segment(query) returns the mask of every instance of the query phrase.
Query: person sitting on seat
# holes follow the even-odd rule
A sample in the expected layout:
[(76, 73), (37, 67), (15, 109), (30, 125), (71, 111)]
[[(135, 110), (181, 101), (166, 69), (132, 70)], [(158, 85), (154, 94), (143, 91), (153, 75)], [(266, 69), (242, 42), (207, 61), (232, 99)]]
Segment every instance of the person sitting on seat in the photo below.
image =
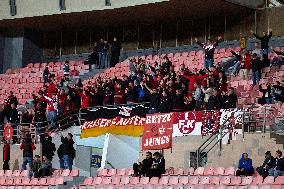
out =
[(152, 153), (150, 152), (146, 152), (146, 159), (145, 159), (141, 162), (138, 163), (140, 164), (134, 163), (133, 165), (134, 175), (132, 176), (139, 177), (137, 176), (142, 176), (142, 175), (144, 176), (148, 174), (152, 166), (153, 162)]
[(40, 176), (39, 171), (41, 166), (41, 162), (40, 157), (39, 155), (35, 155), (33, 163), (33, 168), (34, 178), (39, 178)]
[(50, 169), (52, 169), (52, 165), (50, 161), (50, 159), (49, 161), (45, 155), (44, 157), (43, 155), (42, 160), (41, 166), (39, 170), (39, 174), (41, 177), (50, 176), (52, 174), (52, 170)]
[(275, 167), (271, 168), (269, 171), (269, 176), (274, 176), (276, 179), (276, 177), (284, 175), (284, 157), (282, 156), (282, 152), (279, 150), (277, 150), (276, 153), (276, 162)]
[(275, 158), (272, 156), (270, 151), (267, 151), (265, 154), (265, 159), (262, 166), (256, 168), (256, 171), (264, 178), (265, 178), (269, 175), (269, 171), (270, 169), (275, 167)]
[(236, 176), (252, 176), (253, 172), (254, 174), (254, 169), (252, 165), (252, 159), (248, 158), (248, 154), (247, 153), (243, 153), (241, 159), (239, 161), (238, 170), (236, 172)]
[(149, 178), (155, 177), (159, 177), (160, 178), (163, 173), (164, 175), (165, 171), (165, 160), (159, 152), (156, 152), (152, 155), (154, 156), (154, 160), (150, 171), (148, 175)]

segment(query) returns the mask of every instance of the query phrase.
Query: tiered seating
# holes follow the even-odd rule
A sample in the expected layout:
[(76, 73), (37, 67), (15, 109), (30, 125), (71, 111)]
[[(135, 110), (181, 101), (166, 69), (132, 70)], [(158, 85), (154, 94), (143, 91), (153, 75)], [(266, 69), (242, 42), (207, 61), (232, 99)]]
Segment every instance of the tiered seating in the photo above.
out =
[(19, 189), (22, 188), (26, 189), (31, 188), (35, 189), (44, 188), (48, 189), (48, 186), (54, 186), (63, 185), (64, 181), (73, 180), (73, 177), (75, 177), (79, 176), (79, 170), (71, 170), (73, 171), (67, 170), (55, 170), (52, 176), (38, 179), (39, 178), (28, 178), (28, 176), (29, 172), (27, 170), (23, 171), (17, 170), (13, 171), (9, 170), (6, 171), (0, 170), (0, 189), (8, 188), (10, 189), (15, 188)]
[[(173, 170), (168, 171), (167, 173), (160, 178), (156, 177), (151, 178), (145, 177), (132, 177), (128, 175), (127, 169), (117, 169), (103, 170), (99, 172), (97, 177), (87, 177), (79, 187), (79, 189), (95, 188), (104, 189), (125, 189), (165, 189), (175, 188), (196, 189), (243, 189), (279, 189), (284, 188), (284, 175), (276, 178), (269, 176), (264, 179), (258, 175), (245, 177), (241, 177), (235, 176), (235, 171), (236, 171), (234, 167), (225, 168), (221, 167), (216, 168), (210, 167), (202, 168), (204, 167), (200, 167), (195, 170), (192, 168), (180, 168)], [(73, 187), (74, 189), (77, 187)]]
[[(48, 65), (50, 72), (54, 73), (59, 81), (63, 75), (62, 64), (63, 66), (64, 62), (54, 62), (48, 63), (50, 64), (42, 63), (28, 64), (27, 67), (14, 69), (15, 70), (8, 69), (5, 74), (0, 74), (0, 85), (4, 87), (0, 91), (0, 101), (1, 105), (8, 96), (10, 91), (13, 91), (15, 96), (18, 98), (19, 104), (26, 104), (27, 100), (31, 98), (31, 94), (36, 93), (43, 87), (43, 78), (42, 73), (46, 66)], [(88, 65), (84, 65), (84, 61), (70, 61), (69, 66), (70, 64), (70, 70), (71, 72), (76, 70), (80, 72), (88, 69)]]

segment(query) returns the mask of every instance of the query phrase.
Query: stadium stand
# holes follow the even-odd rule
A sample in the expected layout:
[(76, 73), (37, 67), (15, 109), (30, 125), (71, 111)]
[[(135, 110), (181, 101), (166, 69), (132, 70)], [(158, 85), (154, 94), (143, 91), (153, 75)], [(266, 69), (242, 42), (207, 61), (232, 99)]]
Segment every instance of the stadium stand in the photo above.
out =
[[(283, 139), (284, 123), (284, 55), (283, 38), (277, 36), (282, 35), (281, 14), (273, 23), (270, 19), (277, 14), (276, 10), (264, 12), (270, 7), (283, 4), (283, 1), (218, 1), (214, 3), (191, 1), (192, 5), (187, 6), (189, 1), (170, 1), (164, 2), (148, 1), (134, 2), (104, 1), (109, 8), (95, 7), (98, 11), (93, 11), (80, 7), (64, 14), (47, 10), (42, 15), (46, 20), (30, 11), (23, 15), (20, 11), (27, 10), (19, 5), (19, 17), (12, 19), (4, 13), (0, 17), (0, 25), (8, 27), (14, 24), (20, 27), (30, 26), (29, 20), (39, 17), (40, 22), (34, 22), (34, 28), (46, 30), (40, 42), (45, 47), (34, 53), (42, 60), (27, 64), (27, 60), (33, 60), (32, 53), (16, 56), (18, 48), (11, 55), (15, 60), (7, 58), (9, 53), (9, 35), (4, 39), (0, 31), (0, 67), (6, 72), (0, 75), (0, 105), (1, 121), (0, 135), (10, 142), (3, 142), (3, 170), (0, 170), (0, 189), (37, 189), (41, 188), (76, 189), (284, 189), (284, 169), (282, 152), (284, 143)], [(157, 149), (164, 155), (152, 160), (151, 168), (156, 170), (164, 156), (166, 162), (172, 161), (158, 175), (136, 174), (134, 166), (130, 168), (130, 162), (114, 165), (107, 159), (126, 158), (107, 153), (112, 150), (116, 153), (125, 150), (125, 154), (129, 153), (137, 154), (145, 148), (140, 140), (146, 132), (153, 134), (167, 132), (165, 128), (154, 121), (155, 126), (146, 131), (146, 118), (157, 113), (171, 116), (170, 129), (173, 132), (175, 118), (179, 121), (189, 120), (189, 113), (194, 114), (193, 123), (187, 124), (187, 130), (194, 129), (196, 122), (201, 123), (198, 136), (183, 134), (181, 128), (177, 128), (183, 138), (192, 138), (191, 142), (172, 140), (175, 136), (170, 135), (170, 140), (160, 140), (173, 146)], [(198, 29), (199, 23), (192, 20), (192, 33), (179, 34), (180, 24), (184, 26), (189, 25), (178, 21), (167, 29), (167, 24), (161, 23), (158, 33), (155, 27), (160, 25), (153, 18), (162, 19), (160, 10), (169, 10), (166, 14), (174, 20), (178, 20), (187, 12), (185, 19), (198, 17), (194, 9), (198, 10), (200, 17), (208, 17), (207, 13), (225, 15), (224, 31), (220, 31), (224, 21), (216, 30), (214, 21), (219, 19), (213, 17), (205, 21), (205, 28)], [(244, 168), (234, 165), (238, 160), (236, 156), (247, 154), (255, 158), (257, 168), (265, 150), (276, 151), (277, 159), (272, 168), (264, 164), (267, 175), (262, 175), (255, 169), (253, 175), (239, 176), (238, 172)], [(123, 25), (121, 39), (125, 44), (117, 43), (111, 27), (104, 28), (104, 35), (79, 30), (66, 36), (64, 25), (67, 29), (78, 28), (83, 25), (90, 30), (88, 23), (95, 22), (108, 25), (125, 23), (135, 25), (141, 15), (140, 22), (151, 23), (145, 31), (139, 22), (137, 33)], [(33, 152), (36, 148), (41, 156), (50, 155), (52, 162), (52, 175), (38, 178), (29, 170), (19, 170), (17, 160), (32, 162)], [(255, 49), (254, 43), (259, 41), (241, 36), (237, 41), (227, 41), (223, 39), (236, 38), (235, 33), (243, 30), (249, 31), (253, 22), (251, 17), (255, 17), (255, 31), (272, 26), (277, 29), (274, 37), (268, 40), (270, 48)], [(134, 140), (117, 138), (111, 142), (111, 133), (107, 124), (114, 128), (118, 122), (126, 125), (119, 134), (118, 128), (113, 134), (140, 138), (139, 145)], [(100, 131), (92, 131), (93, 137), (82, 135), (99, 122)], [(46, 37), (51, 29), (60, 27), (63, 31), (55, 32), (55, 38)], [(200, 47), (193, 43), (194, 37), (205, 38), (205, 44), (201, 44), (196, 40)], [(141, 49), (149, 40), (144, 37), (153, 37), (149, 50)], [(135, 119), (135, 130), (127, 123), (129, 117)], [(49, 68), (48, 82), (44, 82), (45, 78), (43, 74), (45, 68)], [(241, 26), (236, 29), (230, 15), (241, 22), (234, 21)], [(172, 28), (176, 29), (174, 42), (167, 37), (173, 34)], [(26, 41), (22, 48), (22, 52), (29, 51)], [(137, 45), (126, 40), (137, 37)], [(114, 37), (114, 41), (109, 43), (102, 38)], [(9, 171), (9, 159), (16, 163)], [(92, 54), (79, 54), (88, 51), (93, 44)], [(0, 4), (0, 10), (8, 10), (4, 3)], [(104, 16), (114, 17), (104, 24)], [(50, 39), (55, 39), (54, 44), (43, 44)], [(130, 45), (133, 51), (120, 51)], [(258, 14), (262, 13), (258, 20), (269, 20), (257, 24)], [(265, 39), (254, 34), (262, 44)], [(19, 142), (23, 151), (23, 158), (19, 152)], [(23, 40), (29, 37), (25, 28)], [(248, 73), (248, 78), (243, 77), (245, 68)], [(85, 20), (78, 15), (91, 16)], [(144, 128), (144, 134), (138, 133), (140, 128)], [(45, 61), (50, 54), (52, 62)], [(133, 13), (133, 18), (127, 14), (128, 10)], [(208, 37), (219, 39), (215, 43)], [(143, 17), (144, 12), (148, 12), (149, 17)], [(184, 39), (180, 42), (179, 35), (183, 35)], [(214, 143), (208, 151), (204, 149)], [(61, 135), (68, 131), (66, 138)], [(65, 62), (70, 69), (65, 70)], [(137, 120), (145, 125), (136, 124)], [(177, 47), (185, 43), (190, 45)], [(206, 30), (203, 37), (201, 30)], [(58, 156), (52, 160), (57, 151)], [(158, 35), (160, 42), (155, 41)], [(56, 140), (55, 145), (50, 137)], [(28, 137), (31, 132), (33, 139)], [(67, 11), (70, 5), (67, 1)], [(258, 8), (264, 5), (264, 10)], [(140, 15), (135, 18), (134, 13)], [(261, 50), (258, 57), (257, 50)], [(54, 19), (59, 21), (53, 24)], [(74, 41), (75, 48), (71, 47)], [(144, 156), (140, 154), (139, 160)], [(125, 134), (130, 130), (131, 134)], [(61, 60), (65, 58), (70, 61)]]

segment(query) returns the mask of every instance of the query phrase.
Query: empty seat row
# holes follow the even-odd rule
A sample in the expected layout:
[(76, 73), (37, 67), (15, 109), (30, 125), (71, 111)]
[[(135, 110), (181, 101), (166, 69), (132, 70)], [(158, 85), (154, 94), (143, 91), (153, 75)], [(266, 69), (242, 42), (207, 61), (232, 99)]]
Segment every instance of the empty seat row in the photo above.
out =
[(131, 185), (125, 186), (116, 186), (111, 184), (109, 185), (102, 185), (95, 187), (91, 186), (87, 186), (73, 187), (70, 189), (284, 189), (284, 186), (278, 185), (271, 185), (253, 186), (254, 185), (248, 186), (224, 186), (204, 185), (188, 185), (182, 186), (178, 185), (168, 186), (163, 186), (145, 185), (135, 186)]
[(200, 177), (196, 176), (164, 176), (160, 178), (156, 177), (151, 178), (145, 177), (140, 178), (138, 177), (131, 177), (127, 176), (121, 177), (114, 176), (116, 177), (90, 177), (86, 178), (82, 184), (82, 186), (89, 185), (106, 185), (110, 184), (117, 185), (140, 185), (138, 184), (145, 185), (149, 184), (154, 185), (195, 185), (199, 184), (204, 185), (234, 185), (232, 186), (239, 185), (239, 186), (256, 185), (271, 184), (284, 185), (284, 176), (277, 177), (274, 181), (274, 177), (270, 176), (264, 179), (260, 176), (254, 177), (250, 176), (246, 177), (230, 176), (211, 176), (213, 177), (205, 176)]
[(30, 178), (1, 178), (0, 176), (0, 186), (47, 186), (51, 185), (53, 186), (58, 185), (62, 185), (64, 182), (64, 177), (56, 177), (58, 178), (53, 177), (41, 178), (40, 179), (34, 178), (28, 179)]

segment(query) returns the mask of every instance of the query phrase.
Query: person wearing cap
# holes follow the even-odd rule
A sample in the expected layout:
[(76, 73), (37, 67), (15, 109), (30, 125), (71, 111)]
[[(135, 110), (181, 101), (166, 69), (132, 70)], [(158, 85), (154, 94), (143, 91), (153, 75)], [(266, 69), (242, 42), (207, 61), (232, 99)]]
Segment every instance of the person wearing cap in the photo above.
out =
[(256, 171), (264, 178), (266, 178), (269, 174), (269, 170), (275, 166), (275, 158), (272, 156), (270, 151), (267, 151), (265, 154), (265, 159), (262, 166), (256, 168)]

